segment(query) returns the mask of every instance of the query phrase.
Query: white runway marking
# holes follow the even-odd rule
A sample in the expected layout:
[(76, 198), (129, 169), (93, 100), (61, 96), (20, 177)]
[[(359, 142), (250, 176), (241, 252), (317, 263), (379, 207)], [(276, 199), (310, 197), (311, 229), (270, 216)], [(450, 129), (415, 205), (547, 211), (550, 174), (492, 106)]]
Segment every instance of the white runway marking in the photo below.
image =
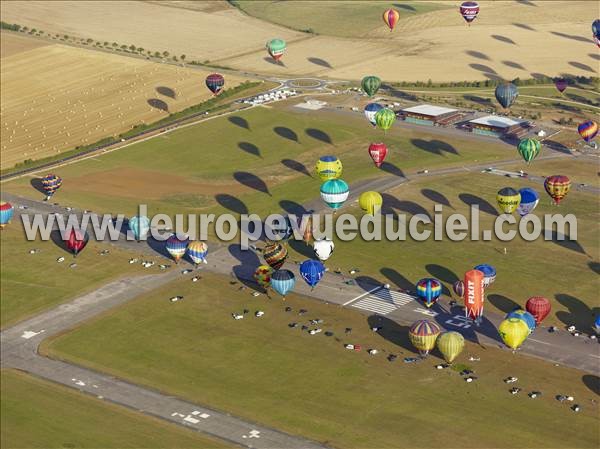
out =
[(35, 336), (44, 332), (46, 331), (44, 330), (42, 330), (38, 332), (30, 331), (24, 331), (22, 335), (21, 334), (21, 338), (28, 339), (29, 339)]
[[(362, 295), (354, 299), (353, 307), (383, 315), (387, 315), (402, 306), (404, 306), (416, 300), (416, 298), (406, 293), (380, 288), (375, 292), (365, 297)], [(360, 299), (357, 302), (356, 299)]]
[(353, 302), (366, 296), (373, 292), (382, 288), (384, 288), (382, 286), (378, 286), (346, 302), (341, 305), (344, 306), (348, 305)]

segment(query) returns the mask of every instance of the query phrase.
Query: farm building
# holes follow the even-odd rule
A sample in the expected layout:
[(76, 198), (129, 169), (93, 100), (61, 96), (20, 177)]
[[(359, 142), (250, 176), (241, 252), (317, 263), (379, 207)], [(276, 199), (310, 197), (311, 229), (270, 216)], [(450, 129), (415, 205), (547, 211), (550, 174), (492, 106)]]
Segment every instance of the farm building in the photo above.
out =
[(499, 137), (505, 135), (512, 135), (517, 137), (521, 137), (529, 131), (530, 125), (528, 121), (509, 118), (509, 117), (491, 115), (475, 119), (468, 122), (467, 127), (471, 129), (471, 132), (478, 134)]
[(424, 104), (404, 109), (400, 111), (399, 116), (407, 122), (423, 125), (446, 125), (454, 123), (459, 120), (462, 116), (460, 112), (454, 109), (443, 107)]

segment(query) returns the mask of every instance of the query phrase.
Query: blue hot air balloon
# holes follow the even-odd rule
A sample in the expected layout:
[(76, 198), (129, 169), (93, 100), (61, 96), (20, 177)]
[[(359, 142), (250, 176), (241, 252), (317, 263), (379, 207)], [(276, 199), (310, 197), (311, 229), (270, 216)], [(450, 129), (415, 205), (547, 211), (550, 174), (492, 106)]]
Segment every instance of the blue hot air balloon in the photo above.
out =
[(497, 100), (504, 109), (508, 108), (514, 103), (518, 96), (518, 90), (517, 86), (511, 83), (505, 83), (497, 86), (495, 90), (495, 96)]
[(129, 219), (128, 224), (129, 228), (132, 232), (134, 237), (138, 242), (141, 240), (145, 240), (150, 229), (150, 220), (145, 216), (134, 216)]
[(320, 190), (323, 201), (332, 209), (336, 210), (342, 206), (349, 196), (349, 187), (347, 183), (340, 179), (333, 179), (324, 182), (321, 186)]
[(596, 333), (600, 335), (600, 314), (596, 317), (595, 321), (594, 326)]
[(271, 288), (281, 295), (285, 298), (286, 294), (293, 290), (296, 280), (295, 275), (289, 270), (285, 269), (281, 269), (274, 272), (271, 276)]
[(524, 310), (519, 308), (514, 310), (510, 312), (506, 315), (506, 319), (513, 318), (521, 319), (528, 326), (530, 333), (534, 330), (536, 326), (536, 321), (534, 316), (530, 313)]
[(492, 266), (488, 264), (481, 264), (474, 267), (474, 271), (475, 270), (481, 271), (484, 275), (483, 284), (484, 288), (488, 287), (495, 281), (496, 275), (496, 269)]
[(521, 196), (521, 201), (517, 207), (517, 211), (520, 216), (524, 216), (532, 212), (536, 207), (539, 202), (539, 195), (534, 189), (530, 188), (521, 188), (519, 192)]
[(323, 276), (325, 272), (325, 268), (323, 264), (319, 261), (309, 259), (301, 263), (299, 269), (301, 276), (312, 289), (316, 286)]
[(369, 122), (374, 126), (376, 126), (375, 116), (378, 111), (384, 108), (381, 104), (375, 103), (369, 103), (365, 106), (364, 111), (364, 113)]
[(175, 261), (177, 263), (185, 255), (187, 247), (189, 242), (189, 238), (187, 235), (177, 234), (172, 234), (167, 240), (165, 245), (167, 251)]

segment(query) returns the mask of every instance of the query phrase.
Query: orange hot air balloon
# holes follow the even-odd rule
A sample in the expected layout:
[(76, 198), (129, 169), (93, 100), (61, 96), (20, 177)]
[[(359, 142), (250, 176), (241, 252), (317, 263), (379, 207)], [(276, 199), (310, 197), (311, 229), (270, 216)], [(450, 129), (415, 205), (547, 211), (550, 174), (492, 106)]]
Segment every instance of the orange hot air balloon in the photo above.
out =
[(303, 234), (303, 239), (304, 243), (308, 245), (309, 244), (311, 240), (313, 235), (312, 232), (312, 217), (310, 217), (307, 221), (306, 227)]
[(390, 32), (393, 31), (393, 30), (397, 23), (399, 19), (399, 12), (394, 9), (387, 9), (383, 14), (383, 19), (387, 26), (390, 28)]
[(484, 273), (478, 270), (471, 270), (466, 272), (464, 278), (464, 296), (466, 316), (474, 320), (478, 320), (481, 316), (483, 312), (484, 292)]
[(546, 178), (544, 182), (545, 189), (548, 194), (554, 201), (558, 205), (562, 199), (566, 196), (570, 189), (571, 185), (571, 181), (567, 176), (561, 175), (554, 175)]

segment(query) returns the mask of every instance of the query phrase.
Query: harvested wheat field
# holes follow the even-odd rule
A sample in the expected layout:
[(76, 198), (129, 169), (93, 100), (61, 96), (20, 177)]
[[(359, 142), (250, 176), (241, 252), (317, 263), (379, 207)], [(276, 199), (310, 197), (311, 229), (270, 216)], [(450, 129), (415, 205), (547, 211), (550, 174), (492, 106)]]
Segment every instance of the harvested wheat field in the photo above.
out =
[[(21, 161), (49, 156), (74, 147), (93, 143), (105, 137), (121, 133), (140, 123), (151, 123), (169, 114), (208, 99), (211, 95), (204, 83), (207, 71), (148, 62), (143, 60), (60, 45), (34, 46), (39, 41), (10, 33), (2, 33), (2, 53), (9, 55), (1, 59), (1, 140), (2, 168), (8, 168)], [(238, 85), (244, 79), (227, 75), (227, 87)], [(33, 42), (28, 51), (22, 40)], [(15, 53), (15, 47), (24, 50)]]

